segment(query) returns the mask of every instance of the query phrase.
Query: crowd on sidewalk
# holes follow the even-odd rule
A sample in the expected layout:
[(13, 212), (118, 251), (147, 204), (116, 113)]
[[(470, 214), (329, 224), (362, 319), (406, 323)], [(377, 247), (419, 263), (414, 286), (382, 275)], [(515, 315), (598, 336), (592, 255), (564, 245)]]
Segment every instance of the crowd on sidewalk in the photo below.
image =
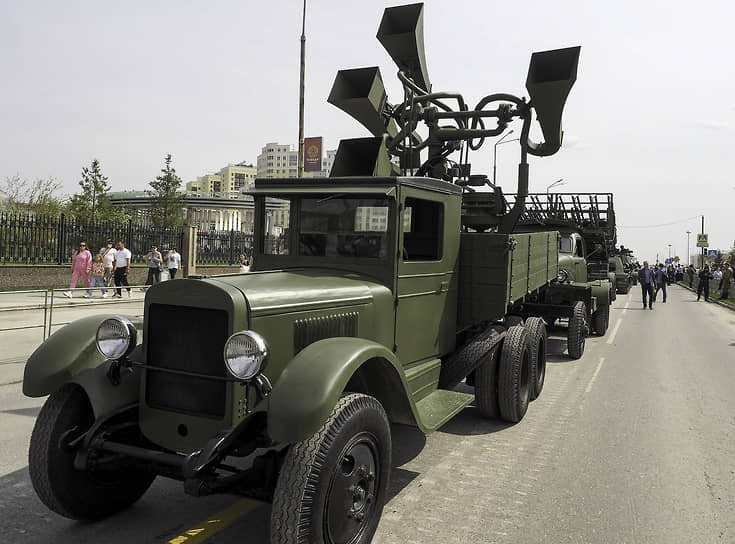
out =
[(662, 303), (666, 303), (667, 297), (666, 286), (677, 281), (684, 281), (684, 275), (687, 279), (689, 286), (692, 290), (695, 276), (698, 280), (697, 289), (697, 302), (704, 296), (705, 302), (709, 301), (710, 295), (710, 280), (720, 280), (717, 289), (720, 293), (719, 299), (728, 299), (729, 291), (733, 276), (733, 267), (728, 261), (719, 266), (713, 266), (712, 269), (706, 264), (700, 269), (690, 264), (686, 269), (680, 265), (670, 265), (666, 268), (662, 262), (649, 269), (649, 262), (644, 261), (643, 266), (638, 272), (638, 278), (642, 291), (643, 308), (653, 310), (653, 304), (657, 299), (658, 293), (662, 292)]
[[(63, 295), (72, 299), (80, 278), (84, 283), (86, 291), (82, 298), (91, 298), (95, 289), (99, 288), (102, 297), (122, 298), (122, 287), (126, 288), (127, 296), (131, 297), (131, 288), (128, 281), (128, 273), (130, 268), (132, 255), (129, 249), (125, 248), (125, 243), (120, 239), (115, 245), (112, 239), (108, 239), (105, 247), (101, 248), (93, 257), (85, 241), (81, 241), (78, 248), (74, 252), (72, 256), (72, 276), (69, 289)], [(152, 245), (150, 251), (145, 255), (148, 271), (146, 286), (153, 285), (161, 281), (161, 273), (164, 269), (164, 260), (156, 245)], [(181, 266), (181, 255), (177, 252), (177, 248), (173, 247), (166, 255), (167, 271), (170, 279), (174, 279)], [(110, 295), (108, 289), (114, 292)]]

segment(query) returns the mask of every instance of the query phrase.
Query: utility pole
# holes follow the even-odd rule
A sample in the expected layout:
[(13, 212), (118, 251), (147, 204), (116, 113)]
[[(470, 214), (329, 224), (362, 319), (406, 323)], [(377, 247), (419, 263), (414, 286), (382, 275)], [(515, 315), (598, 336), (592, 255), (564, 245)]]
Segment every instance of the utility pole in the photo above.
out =
[(688, 230), (686, 231), (687, 237), (687, 266), (691, 265), (690, 258), (690, 236), (691, 232), (692, 231)]
[[(701, 257), (701, 264), (700, 268), (703, 268), (704, 266), (706, 254), (706, 248), (702, 246)], [(705, 232), (705, 218), (703, 214), (702, 213), (701, 219), (702, 217), (702, 222), (701, 233), (704, 234)]]
[(304, 165), (304, 99), (305, 77), (305, 47), (306, 43), (305, 28), (306, 4), (306, 0), (303, 3), (302, 25), (300, 63), (300, 77), (299, 100), (299, 126), (298, 149), (298, 171), (297, 175), (299, 178), (303, 177)]

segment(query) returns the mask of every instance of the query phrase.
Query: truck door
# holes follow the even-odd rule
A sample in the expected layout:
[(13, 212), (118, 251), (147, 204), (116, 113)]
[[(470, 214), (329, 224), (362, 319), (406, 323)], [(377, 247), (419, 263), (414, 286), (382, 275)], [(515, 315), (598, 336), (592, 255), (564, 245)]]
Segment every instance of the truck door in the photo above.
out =
[(400, 360), (405, 364), (444, 354), (454, 349), (457, 294), (455, 274), (459, 242), (459, 197), (402, 186), (400, 197), (396, 323), (395, 336), (396, 352)]

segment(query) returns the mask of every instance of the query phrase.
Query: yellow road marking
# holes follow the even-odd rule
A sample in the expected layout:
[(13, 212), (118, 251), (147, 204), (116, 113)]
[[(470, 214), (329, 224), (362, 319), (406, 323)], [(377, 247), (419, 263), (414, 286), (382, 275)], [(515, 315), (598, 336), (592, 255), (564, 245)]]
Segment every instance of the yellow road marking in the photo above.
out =
[(264, 503), (250, 499), (241, 499), (234, 503), (226, 509), (214, 514), (206, 520), (199, 523), (175, 537), (169, 540), (166, 544), (201, 544), (208, 538), (227, 527), (249, 512), (262, 505)]

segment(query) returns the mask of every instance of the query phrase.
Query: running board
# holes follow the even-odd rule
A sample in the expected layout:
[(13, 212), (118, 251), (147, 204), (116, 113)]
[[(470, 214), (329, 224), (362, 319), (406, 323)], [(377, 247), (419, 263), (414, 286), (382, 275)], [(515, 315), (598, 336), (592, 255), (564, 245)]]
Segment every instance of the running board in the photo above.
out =
[(426, 433), (432, 432), (440, 427), (467, 406), (474, 400), (474, 395), (460, 392), (437, 389), (416, 403), (416, 409), (421, 430)]

